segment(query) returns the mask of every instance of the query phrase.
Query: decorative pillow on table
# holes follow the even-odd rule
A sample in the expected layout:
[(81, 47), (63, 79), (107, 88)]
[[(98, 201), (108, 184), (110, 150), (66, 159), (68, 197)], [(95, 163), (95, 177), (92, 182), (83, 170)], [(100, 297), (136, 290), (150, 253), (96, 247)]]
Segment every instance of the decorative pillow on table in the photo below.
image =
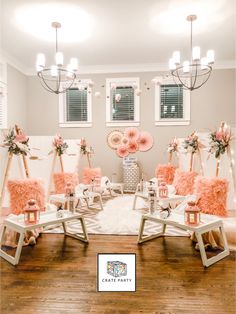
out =
[(198, 176), (195, 181), (194, 189), (194, 193), (198, 195), (199, 199), (198, 204), (199, 207), (203, 213), (215, 215), (224, 217), (227, 216), (227, 211), (226, 206), (228, 187), (228, 182), (226, 179), (218, 178), (210, 178)]
[(25, 179), (21, 180), (9, 180), (7, 184), (8, 189), (10, 196), (10, 203), (11, 213), (14, 214), (18, 215), (23, 213), (23, 209), (26, 205), (28, 200), (31, 199), (35, 199), (37, 203), (41, 210), (45, 210), (45, 190), (44, 185), (42, 180), (38, 179)]
[(159, 164), (156, 169), (155, 172), (156, 177), (161, 176), (159, 175), (163, 176), (164, 179), (167, 184), (172, 184), (173, 182), (176, 169), (177, 168), (172, 165), (168, 164)]
[(176, 169), (174, 178), (173, 183), (174, 186), (176, 190), (176, 194), (179, 195), (186, 195), (193, 194), (194, 188), (194, 181), (198, 174), (197, 173), (193, 171), (189, 172), (184, 171), (180, 169)]
[(94, 178), (102, 180), (101, 179), (101, 168), (90, 168), (86, 167), (88, 168), (83, 168), (83, 177), (82, 182), (85, 184), (90, 184)]
[(55, 191), (57, 194), (61, 194), (65, 193), (65, 187), (67, 182), (70, 182), (72, 185), (74, 187), (79, 184), (79, 181), (77, 173), (65, 173), (59, 172), (61, 173), (54, 173), (53, 177), (55, 189)]

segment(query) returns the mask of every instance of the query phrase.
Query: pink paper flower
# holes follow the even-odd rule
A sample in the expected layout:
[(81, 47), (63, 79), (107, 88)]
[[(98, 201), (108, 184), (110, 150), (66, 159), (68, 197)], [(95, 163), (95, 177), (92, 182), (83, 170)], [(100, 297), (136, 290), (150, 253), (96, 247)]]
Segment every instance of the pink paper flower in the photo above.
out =
[(128, 156), (129, 152), (126, 146), (125, 145), (121, 145), (117, 148), (116, 152), (118, 156), (122, 158)]
[(136, 153), (134, 152), (138, 151), (138, 143), (135, 141), (129, 141), (128, 145), (127, 146), (129, 153)]
[(150, 133), (149, 133), (145, 131), (144, 131), (140, 133), (140, 136), (138, 141), (139, 145), (139, 150), (142, 151), (147, 151), (152, 148), (153, 144), (153, 139)]
[(134, 141), (137, 140), (139, 137), (139, 130), (137, 128), (133, 127), (128, 127), (130, 128), (126, 128), (124, 132), (125, 137), (126, 137), (130, 140), (132, 141), (133, 139)]
[(123, 145), (127, 145), (129, 141), (129, 139), (128, 138), (124, 136), (121, 140), (121, 142)]

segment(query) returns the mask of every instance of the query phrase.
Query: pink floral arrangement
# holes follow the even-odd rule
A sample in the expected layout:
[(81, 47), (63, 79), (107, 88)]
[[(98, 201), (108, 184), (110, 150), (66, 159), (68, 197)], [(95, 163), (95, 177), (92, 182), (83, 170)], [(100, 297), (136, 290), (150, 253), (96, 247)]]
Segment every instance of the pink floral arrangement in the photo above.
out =
[(225, 125), (225, 123), (222, 123), (221, 126), (218, 131), (215, 131), (210, 134), (210, 148), (209, 152), (215, 154), (215, 158), (217, 158), (222, 154), (224, 154), (226, 150), (229, 145), (230, 141), (232, 138), (232, 136), (230, 128)]
[(65, 152), (68, 147), (68, 145), (64, 140), (61, 135), (56, 135), (53, 140), (53, 143), (52, 144), (55, 149), (57, 152), (59, 156), (60, 156), (65, 153)]
[(116, 152), (118, 156), (122, 158), (128, 156), (130, 152), (131, 153), (135, 153), (138, 151), (148, 151), (153, 145), (153, 139), (151, 135), (147, 132), (143, 131), (144, 132), (140, 132), (137, 128), (133, 127), (130, 127), (125, 129), (123, 137), (120, 140), (120, 145), (117, 147)]
[(186, 152), (189, 152), (193, 154), (196, 153), (199, 148), (203, 147), (203, 146), (200, 141), (198, 137), (194, 131), (193, 133), (186, 138), (185, 137), (184, 144), (184, 150), (185, 148)]
[(29, 137), (21, 130), (17, 128), (17, 132), (15, 128), (10, 128), (12, 129), (9, 129), (8, 133), (4, 134), (3, 147), (7, 147), (8, 148), (8, 152), (16, 155), (21, 154), (26, 156), (29, 152), (30, 151), (29, 144)]
[(94, 152), (91, 146), (89, 147), (87, 144), (85, 139), (83, 138), (82, 137), (79, 144), (80, 148), (80, 152), (82, 155), (91, 154)]
[(168, 151), (169, 153), (173, 153), (178, 151), (178, 141), (176, 137), (173, 139), (172, 139), (168, 146), (167, 152)]

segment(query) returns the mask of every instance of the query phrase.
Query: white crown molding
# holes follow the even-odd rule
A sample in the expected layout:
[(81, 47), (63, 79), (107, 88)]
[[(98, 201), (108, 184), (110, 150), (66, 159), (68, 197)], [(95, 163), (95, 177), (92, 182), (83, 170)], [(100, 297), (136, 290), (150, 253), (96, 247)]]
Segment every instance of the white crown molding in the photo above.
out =
[[(124, 64), (96, 65), (80, 66), (79, 69), (78, 74), (98, 74), (119, 73), (126, 73), (149, 72), (164, 72), (169, 71), (167, 64), (161, 63), (155, 63), (151, 64)], [(215, 69), (236, 69), (236, 60), (231, 60), (233, 61), (228, 61), (216, 62), (213, 67), (213, 71)], [(36, 71), (32, 69), (30, 70), (29, 68), (29, 70), (25, 72), (25, 74), (30, 76), (34, 76), (36, 75)]]
[[(80, 66), (79, 69), (78, 74), (91, 74), (126, 73), (149, 72), (158, 72), (169, 71), (167, 63), (145, 63), (143, 64), (119, 64), (97, 65), (92, 65)], [(13, 58), (3, 50), (0, 50), (0, 54), (5, 58), (6, 62), (24, 74), (28, 76), (36, 76), (37, 74), (34, 68), (28, 68), (17, 60)], [(236, 69), (236, 60), (229, 60), (225, 61), (218, 61), (214, 64), (213, 69)]]
[(217, 62), (217, 60), (213, 66), (213, 70), (216, 69), (236, 69), (236, 60), (224, 60), (226, 61), (221, 61)]
[[(93, 65), (79, 66), (78, 74), (90, 74), (121, 73), (129, 73), (146, 72), (167, 71), (168, 71), (168, 67), (164, 64), (160, 64), (156, 63), (154, 64), (119, 64), (97, 65)], [(36, 75), (36, 71), (34, 69), (30, 69), (24, 74), (29, 75)]]
[(5, 51), (2, 49), (0, 49), (0, 55), (3, 57), (7, 64), (11, 65), (13, 67), (22, 73), (26, 75), (27, 75), (27, 73), (26, 66), (21, 64), (20, 62), (11, 56)]

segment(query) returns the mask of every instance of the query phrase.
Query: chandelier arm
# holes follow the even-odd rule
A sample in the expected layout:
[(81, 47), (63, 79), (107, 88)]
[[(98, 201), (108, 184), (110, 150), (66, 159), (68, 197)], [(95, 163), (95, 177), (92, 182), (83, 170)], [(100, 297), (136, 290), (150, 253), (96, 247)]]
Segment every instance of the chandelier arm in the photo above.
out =
[[(176, 76), (181, 84), (181, 85), (188, 89), (189, 89), (188, 84), (187, 86), (185, 82), (184, 84), (184, 82), (181, 78), (177, 70), (176, 72)], [(180, 84), (176, 84), (179, 85), (180, 85)]]
[(39, 72), (38, 75), (40, 79), (40, 83), (43, 88), (52, 93), (54, 93), (56, 92), (52, 89), (50, 87), (45, 81), (42, 76), (39, 75)]
[(58, 72), (60, 72), (58, 74), (57, 87), (57, 91), (61, 90), (60, 89), (61, 83), (61, 73), (60, 68)]
[(40, 81), (41, 85), (48, 91), (53, 93), (57, 93), (57, 91), (56, 91), (49, 86), (44, 78), (42, 74), (40, 75), (42, 76), (38, 75), (39, 76), (41, 80)]
[[(179, 83), (181, 82), (177, 82), (175, 75), (172, 74), (173, 82), (174, 80), (175, 85), (179, 85), (177, 86), (181, 85), (179, 86), (183, 85)], [(179, 81), (180, 81), (180, 80), (179, 79)]]
[(203, 80), (203, 82), (198, 86), (193, 89), (198, 89), (204, 85), (208, 80), (210, 77), (211, 72), (212, 71), (208, 72), (205, 80)]
[(77, 75), (75, 75), (71, 83), (67, 89), (70, 89), (74, 83), (76, 76)]
[[(197, 80), (198, 74), (198, 66), (199, 65), (195, 64), (195, 69), (194, 82), (191, 82), (191, 88), (194, 89), (195, 89), (195, 85)], [(192, 70), (192, 66), (191, 69)], [(190, 72), (192, 73), (192, 71)]]

